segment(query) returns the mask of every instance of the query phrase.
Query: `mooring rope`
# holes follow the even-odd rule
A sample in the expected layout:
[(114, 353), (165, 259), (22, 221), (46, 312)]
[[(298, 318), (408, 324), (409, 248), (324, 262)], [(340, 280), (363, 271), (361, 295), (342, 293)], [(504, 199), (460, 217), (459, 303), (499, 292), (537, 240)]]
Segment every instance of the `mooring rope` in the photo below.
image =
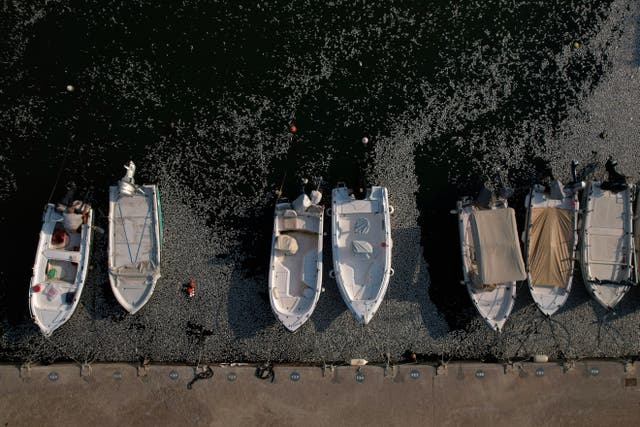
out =
[(49, 196), (47, 204), (50, 204), (56, 189), (67, 159), (69, 151), (70, 143), (72, 138), (69, 138), (66, 145), (64, 154), (63, 159), (59, 168), (58, 171), (53, 187)]
[(214, 375), (213, 370), (208, 365), (203, 372), (196, 372), (193, 379), (187, 384), (187, 389), (191, 390), (193, 385), (196, 381), (208, 379), (211, 379)]
[[(625, 342), (624, 338), (621, 333), (618, 329), (608, 322), (610, 316), (617, 316), (616, 312), (608, 310), (595, 322), (598, 322), (598, 330), (596, 338), (596, 348), (599, 350), (602, 342), (602, 331), (603, 327), (615, 333), (611, 335), (616, 337), (619, 341), (623, 343)], [(616, 344), (620, 350), (625, 351), (624, 345)]]
[(561, 344), (554, 330), (553, 325), (559, 325), (565, 332), (567, 336), (567, 349), (571, 349), (571, 335), (567, 327), (559, 321), (536, 310), (543, 318), (536, 322), (534, 321), (528, 330), (524, 339), (518, 338), (520, 344), (513, 356), (517, 356), (534, 333), (535, 334), (539, 332), (539, 327), (544, 324), (548, 324), (553, 341), (560, 357), (565, 359), (565, 353)]

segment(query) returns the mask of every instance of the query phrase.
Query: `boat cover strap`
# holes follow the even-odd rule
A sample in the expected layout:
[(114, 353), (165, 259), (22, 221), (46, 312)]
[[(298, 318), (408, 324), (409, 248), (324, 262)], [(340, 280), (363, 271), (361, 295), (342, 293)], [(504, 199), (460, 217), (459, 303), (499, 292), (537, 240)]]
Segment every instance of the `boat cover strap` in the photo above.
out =
[(471, 217), (472, 232), (474, 239), (479, 278), (482, 284), (498, 284), (526, 279), (526, 273), (517, 234), (517, 230), (514, 210), (510, 208), (499, 208), (501, 209), (482, 210), (474, 211)]
[(573, 270), (573, 262), (571, 255), (574, 242), (573, 217), (573, 210), (547, 207), (545, 208), (533, 208), (531, 212), (529, 235), (528, 260), (531, 285), (538, 286), (566, 287)]

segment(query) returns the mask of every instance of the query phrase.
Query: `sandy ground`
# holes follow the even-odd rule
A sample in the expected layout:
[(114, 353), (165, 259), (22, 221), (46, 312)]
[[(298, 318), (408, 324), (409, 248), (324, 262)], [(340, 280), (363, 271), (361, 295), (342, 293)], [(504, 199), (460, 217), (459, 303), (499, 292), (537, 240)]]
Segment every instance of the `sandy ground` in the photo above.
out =
[[(50, 339), (44, 339), (26, 316), (2, 320), (1, 353), (3, 360), (52, 362), (61, 359), (113, 361), (151, 360), (195, 363), (199, 361), (338, 361), (359, 357), (380, 361), (388, 354), (396, 361), (409, 349), (421, 357), (471, 359), (519, 359), (543, 352), (557, 358), (630, 357), (639, 354), (640, 289), (632, 289), (613, 314), (607, 315), (577, 282), (565, 307), (548, 322), (537, 311), (525, 285), (519, 285), (517, 304), (501, 336), (487, 329), (471, 307), (463, 287), (458, 286), (457, 229), (444, 219), (454, 205), (431, 188), (438, 185), (455, 186), (461, 192), (470, 189), (475, 176), (488, 174), (499, 164), (516, 185), (519, 204), (535, 164), (546, 164), (558, 177), (567, 179), (570, 159), (588, 162), (595, 150), (600, 161), (611, 155), (619, 159), (620, 169), (635, 182), (639, 178), (640, 94), (640, 7), (636, 2), (614, 1), (594, 27), (585, 27), (577, 48), (570, 36), (558, 50), (544, 48), (527, 40), (505, 35), (500, 49), (485, 52), (481, 45), (461, 45), (459, 55), (450, 55), (437, 75), (440, 83), (412, 85), (412, 76), (397, 71), (404, 97), (419, 96), (422, 101), (388, 117), (388, 131), (369, 134), (367, 181), (387, 186), (395, 213), (392, 218), (395, 273), (383, 304), (371, 323), (364, 328), (353, 319), (328, 273), (331, 264), (330, 251), (325, 251), (324, 290), (312, 318), (295, 334), (288, 333), (272, 316), (266, 292), (272, 201), (283, 172), (278, 161), (289, 150), (297, 150), (297, 159), (308, 163), (308, 174), (324, 173), (329, 190), (339, 176), (337, 157), (363, 154), (363, 147), (342, 148), (332, 139), (323, 147), (304, 145), (306, 141), (335, 135), (317, 128), (288, 143), (286, 130), (273, 122), (314, 120), (328, 116), (330, 109), (352, 109), (354, 122), (363, 121), (350, 137), (358, 143), (372, 117), (361, 117), (352, 104), (330, 103), (330, 93), (319, 107), (312, 102), (314, 90), (342, 73), (337, 67), (339, 55), (325, 45), (319, 70), (308, 70), (296, 62), (286, 65), (293, 77), (283, 83), (286, 94), (275, 108), (264, 94), (246, 99), (221, 98), (210, 101), (184, 89), (197, 100), (191, 120), (168, 119), (166, 134), (145, 146), (145, 155), (137, 160), (140, 179), (160, 183), (165, 221), (162, 275), (151, 301), (135, 316), (126, 316), (112, 296), (106, 273), (106, 237), (96, 233), (88, 282), (74, 317)], [(153, 128), (143, 111), (155, 102), (163, 102), (151, 65), (139, 62), (134, 68), (114, 60), (97, 64), (85, 76), (99, 93), (111, 86), (120, 91), (122, 103), (134, 102), (130, 120)], [(123, 173), (119, 166), (131, 152), (122, 133), (103, 149), (105, 137), (91, 133), (95, 170), (101, 173), (98, 184), (105, 188)], [(10, 296), (23, 304), (29, 275), (28, 263), (23, 263), (24, 292), (9, 291), (4, 277), (3, 305), (8, 306)], [(12, 162), (2, 162), (3, 194), (13, 194), (16, 187)], [(504, 64), (533, 48), (539, 50), (532, 66), (522, 58), (513, 69)], [(182, 294), (182, 285), (190, 280), (197, 282), (197, 296), (190, 300)], [(110, 68), (124, 80), (100, 81), (100, 67)], [(138, 82), (137, 97), (131, 102), (127, 87), (129, 80)], [(360, 38), (342, 34), (340, 43), (356, 47)], [(43, 108), (34, 96), (29, 104), (31, 115)], [(17, 138), (37, 136), (32, 123)], [(532, 71), (531, 75), (518, 79), (513, 74)], [(349, 52), (349, 60), (357, 62), (359, 53)], [(524, 210), (518, 207), (519, 222), (524, 220)], [(550, 88), (535, 85), (550, 80)], [(22, 126), (17, 115), (12, 127)], [(305, 89), (289, 92), (296, 84)], [(30, 245), (23, 252), (33, 256)]]

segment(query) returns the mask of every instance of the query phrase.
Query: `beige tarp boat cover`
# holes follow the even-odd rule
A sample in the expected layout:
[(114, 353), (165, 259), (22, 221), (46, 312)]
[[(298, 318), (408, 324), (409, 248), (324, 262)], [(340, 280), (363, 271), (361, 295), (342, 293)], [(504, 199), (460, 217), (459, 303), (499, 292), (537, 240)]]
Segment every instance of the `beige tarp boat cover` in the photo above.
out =
[(553, 208), (533, 208), (531, 214), (531, 225), (529, 231), (529, 239), (528, 258), (531, 285), (540, 286), (566, 287), (573, 270), (573, 261), (571, 257), (574, 236), (573, 223), (573, 212), (567, 209)]
[(514, 210), (510, 208), (500, 208), (502, 209), (482, 210), (474, 211), (471, 217), (472, 231), (475, 243), (476, 259), (480, 281), (484, 284), (496, 284), (524, 280), (526, 276), (525, 268), (517, 235), (517, 230)]

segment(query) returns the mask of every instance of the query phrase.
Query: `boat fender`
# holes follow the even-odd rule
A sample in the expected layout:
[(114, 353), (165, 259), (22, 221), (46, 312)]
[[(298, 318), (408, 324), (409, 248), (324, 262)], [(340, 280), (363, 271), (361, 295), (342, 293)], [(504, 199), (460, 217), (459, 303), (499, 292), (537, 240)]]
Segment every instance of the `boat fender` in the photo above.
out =
[(334, 270), (330, 270), (329, 275), (330, 278), (335, 279), (336, 275), (335, 277), (335, 272)]
[(389, 271), (389, 276), (391, 277), (393, 276), (395, 272), (393, 268), (390, 268)]
[(547, 363), (549, 359), (547, 355), (543, 354), (538, 354), (534, 355), (533, 359), (535, 363)]
[(333, 209), (329, 208), (325, 211), (327, 215), (327, 216), (331, 217), (332, 215), (332, 210)]
[(393, 214), (395, 211), (395, 210), (394, 206), (389, 206), (389, 214)]
[(184, 286), (184, 290), (187, 295), (189, 298), (193, 298), (195, 295), (195, 282), (192, 280), (185, 285)]

